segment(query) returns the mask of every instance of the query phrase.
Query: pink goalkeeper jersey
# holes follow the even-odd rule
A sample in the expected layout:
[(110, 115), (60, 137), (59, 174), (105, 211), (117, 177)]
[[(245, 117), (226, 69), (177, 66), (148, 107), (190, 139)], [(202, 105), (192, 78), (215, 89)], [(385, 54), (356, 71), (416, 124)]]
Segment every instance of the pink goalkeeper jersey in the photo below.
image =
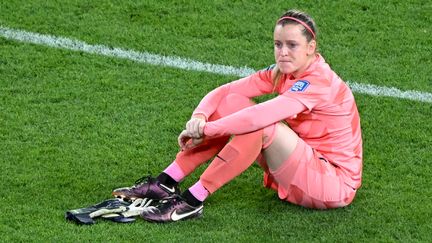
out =
[[(279, 95), (273, 99), (255, 105), (214, 121), (206, 123), (204, 130), (205, 136), (217, 136), (248, 133), (265, 127), (283, 120), (287, 122), (293, 131), (309, 145), (324, 156), (328, 161), (341, 169), (343, 180), (353, 188), (359, 188), (361, 184), (362, 164), (362, 142), (359, 115), (353, 95), (351, 91), (338, 75), (334, 73), (321, 55), (317, 55), (316, 59), (300, 77), (296, 79), (289, 75), (284, 75), (275, 90)], [(250, 98), (266, 94), (272, 93), (273, 89), (271, 78), (272, 67), (219, 87), (206, 95), (195, 110), (193, 114), (202, 114), (208, 118), (215, 110), (220, 101), (228, 94), (235, 93), (243, 95)]]

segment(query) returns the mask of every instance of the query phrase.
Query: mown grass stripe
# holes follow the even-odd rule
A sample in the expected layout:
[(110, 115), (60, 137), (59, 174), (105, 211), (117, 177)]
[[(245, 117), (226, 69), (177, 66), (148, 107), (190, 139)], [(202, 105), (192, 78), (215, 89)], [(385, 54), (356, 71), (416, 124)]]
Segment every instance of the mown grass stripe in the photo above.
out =
[[(184, 58), (172, 56), (164, 56), (145, 52), (141, 52), (114, 47), (113, 48), (103, 45), (92, 45), (82, 41), (61, 37), (36, 33), (0, 26), (0, 36), (7, 39), (65, 49), (95, 54), (132, 60), (137, 62), (160, 66), (164, 66), (178, 68), (188, 70), (201, 71), (224, 75), (230, 75), (242, 77), (252, 74), (257, 71), (247, 67), (238, 68), (230, 66), (206, 63)], [(368, 84), (363, 84), (350, 81), (348, 83), (353, 92), (377, 96), (382, 96), (432, 103), (432, 94), (413, 90), (403, 91), (393, 87), (387, 87)]]

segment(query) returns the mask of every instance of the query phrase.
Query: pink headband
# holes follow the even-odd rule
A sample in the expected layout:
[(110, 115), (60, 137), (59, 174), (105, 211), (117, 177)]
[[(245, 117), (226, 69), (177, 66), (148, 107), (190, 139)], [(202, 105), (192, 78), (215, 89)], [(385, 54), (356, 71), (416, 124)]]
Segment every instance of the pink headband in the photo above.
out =
[(306, 23), (296, 18), (287, 16), (285, 17), (280, 18), (277, 22), (277, 24), (283, 20), (288, 19), (292, 20), (301, 24), (302, 25), (312, 34), (314, 40), (315, 39), (316, 39), (315, 33), (313, 31)]

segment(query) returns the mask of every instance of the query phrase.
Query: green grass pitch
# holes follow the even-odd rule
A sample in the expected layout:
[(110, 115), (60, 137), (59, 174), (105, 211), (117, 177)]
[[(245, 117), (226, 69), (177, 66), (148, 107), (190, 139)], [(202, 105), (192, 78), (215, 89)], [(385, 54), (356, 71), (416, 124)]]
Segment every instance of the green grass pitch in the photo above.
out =
[[(205, 205), (203, 219), (167, 224), (152, 224), (139, 220), (133, 224), (119, 224), (103, 221), (87, 228), (64, 221), (65, 210), (91, 205), (108, 198), (113, 188), (132, 184), (138, 178), (149, 173), (156, 175), (172, 161), (178, 149), (176, 139), (195, 106), (208, 91), (237, 77), (148, 65), (132, 61), (20, 42), (0, 37), (0, 158), (1, 172), (0, 229), (1, 241), (10, 242), (251, 242), (318, 242), (394, 242), (432, 242), (432, 150), (432, 104), (393, 98), (355, 94), (361, 117), (364, 147), (363, 185), (353, 203), (345, 208), (323, 211), (305, 209), (279, 200), (275, 192), (262, 187), (262, 171), (255, 165), (209, 198)], [(246, 66), (258, 70), (273, 63), (272, 33), (275, 20), (286, 10), (292, 8), (302, 9), (315, 17), (319, 30), (319, 50), (343, 80), (432, 93), (432, 45), (430, 39), (432, 32), (432, 2), (427, 0), (353, 1), (183, 1), (101, 1), (10, 0), (0, 2), (0, 26), (80, 40), (91, 43), (238, 67)], [(182, 189), (192, 185), (202, 172), (202, 167), (183, 182)]]

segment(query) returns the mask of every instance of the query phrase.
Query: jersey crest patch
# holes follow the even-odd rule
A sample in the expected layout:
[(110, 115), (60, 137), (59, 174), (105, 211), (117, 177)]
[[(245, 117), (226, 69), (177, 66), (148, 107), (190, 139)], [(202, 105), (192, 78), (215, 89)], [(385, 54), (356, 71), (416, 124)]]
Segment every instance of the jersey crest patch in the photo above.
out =
[(290, 89), (291, 92), (301, 92), (305, 91), (308, 86), (309, 86), (310, 82), (306, 80), (298, 80), (297, 82), (293, 84), (293, 85)]

